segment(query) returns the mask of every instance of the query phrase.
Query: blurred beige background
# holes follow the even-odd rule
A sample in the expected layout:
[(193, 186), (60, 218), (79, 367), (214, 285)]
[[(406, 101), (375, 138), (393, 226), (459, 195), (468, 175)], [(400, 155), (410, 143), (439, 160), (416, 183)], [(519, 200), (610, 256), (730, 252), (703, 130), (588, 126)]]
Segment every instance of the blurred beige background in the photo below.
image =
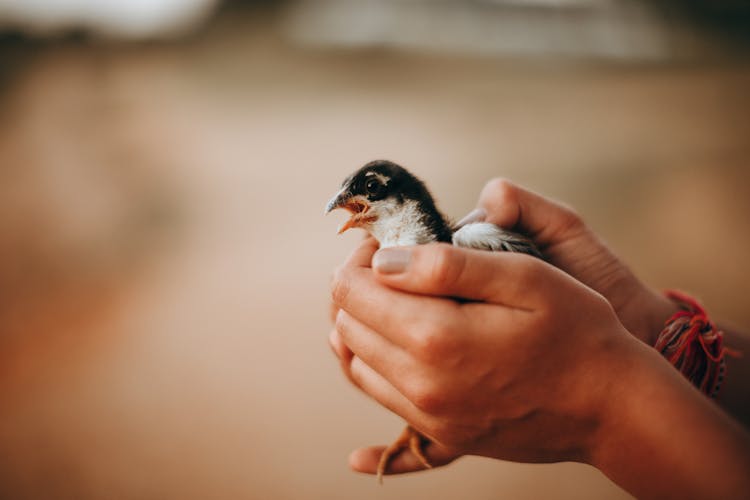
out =
[(702, 297), (714, 315), (750, 329), (747, 252), (750, 247), (750, 68), (742, 57), (690, 61), (624, 62), (476, 56), (461, 54), (305, 45), (286, 35), (289, 17), (268, 6), (233, 5), (219, 10), (206, 26), (180, 41), (98, 42), (77, 35), (47, 40), (6, 37), (0, 40), (0, 498), (301, 498), (330, 499), (409, 498), (442, 499), (627, 498), (625, 494), (592, 468), (577, 464), (525, 465), (470, 458), (432, 472), (378, 481), (349, 471), (345, 457), (356, 446), (390, 442), (403, 423), (347, 385), (327, 345), (328, 276), (359, 240), (360, 235), (336, 236), (337, 216), (322, 217), (323, 206), (345, 175), (372, 158), (389, 158), (405, 165), (426, 180), (446, 213), (458, 218), (471, 209), (484, 182), (498, 174), (573, 205), (647, 281), (657, 287), (679, 287)]

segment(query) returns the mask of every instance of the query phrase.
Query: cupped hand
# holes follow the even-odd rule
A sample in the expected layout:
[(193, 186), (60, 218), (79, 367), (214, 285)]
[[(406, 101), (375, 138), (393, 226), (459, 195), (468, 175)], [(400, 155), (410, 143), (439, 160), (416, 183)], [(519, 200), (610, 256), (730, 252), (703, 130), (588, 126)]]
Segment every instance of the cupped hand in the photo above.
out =
[[(603, 296), (551, 265), (525, 255), (468, 250), (440, 244), (377, 250), (375, 242), (365, 242), (335, 274), (332, 286), (333, 301), (339, 309), (331, 343), (350, 379), (372, 398), (399, 415), (432, 441), (425, 450), (429, 460), (439, 466), (467, 453), (522, 462), (587, 461), (628, 359), (632, 344), (638, 344), (619, 321), (609, 302)], [(352, 468), (373, 474), (382, 447), (359, 449), (350, 457)], [(388, 473), (406, 472), (422, 468), (416, 458), (405, 452), (393, 461)], [(458, 301), (445, 297), (461, 297), (470, 301)]]
[(469, 221), (483, 220), (494, 223), (504, 228), (522, 232), (533, 239), (549, 262), (603, 295), (612, 305), (621, 321), (630, 332), (648, 345), (653, 345), (665, 321), (677, 310), (677, 306), (660, 294), (641, 282), (633, 273), (584, 222), (580, 216), (571, 208), (524, 189), (504, 179), (494, 179), (486, 184), (479, 198), (478, 209), (468, 216)]

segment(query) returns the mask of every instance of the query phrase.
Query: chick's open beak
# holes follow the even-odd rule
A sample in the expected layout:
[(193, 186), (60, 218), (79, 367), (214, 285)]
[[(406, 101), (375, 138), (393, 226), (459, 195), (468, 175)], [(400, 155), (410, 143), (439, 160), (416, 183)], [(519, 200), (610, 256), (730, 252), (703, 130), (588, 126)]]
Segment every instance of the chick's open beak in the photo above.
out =
[(338, 230), (338, 235), (353, 227), (359, 226), (366, 220), (362, 216), (369, 210), (369, 205), (362, 196), (354, 196), (344, 191), (338, 193), (331, 199), (327, 205), (324, 213), (327, 214), (336, 209), (341, 208), (348, 210), (352, 215)]
[(343, 208), (344, 204), (346, 200), (349, 196), (344, 190), (340, 191), (329, 200), (324, 211), (324, 215), (326, 215), (332, 211), (338, 208)]

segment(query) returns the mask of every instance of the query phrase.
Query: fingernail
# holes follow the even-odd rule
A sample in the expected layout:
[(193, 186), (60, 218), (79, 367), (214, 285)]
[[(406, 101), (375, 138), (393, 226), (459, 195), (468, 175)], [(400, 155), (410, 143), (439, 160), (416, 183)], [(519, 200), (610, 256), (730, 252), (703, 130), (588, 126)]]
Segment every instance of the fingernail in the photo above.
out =
[(392, 274), (404, 272), (408, 266), (410, 260), (411, 250), (404, 248), (386, 248), (377, 251), (374, 255), (372, 263), (373, 268), (379, 272), (385, 274)]
[(456, 227), (460, 227), (467, 224), (471, 223), (484, 221), (487, 215), (485, 210), (482, 208), (476, 208), (456, 223)]

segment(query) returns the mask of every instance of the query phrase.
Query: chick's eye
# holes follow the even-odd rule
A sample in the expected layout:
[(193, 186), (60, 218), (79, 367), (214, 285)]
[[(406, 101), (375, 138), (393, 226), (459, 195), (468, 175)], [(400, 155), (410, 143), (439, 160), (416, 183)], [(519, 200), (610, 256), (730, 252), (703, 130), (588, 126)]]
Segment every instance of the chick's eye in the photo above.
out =
[(371, 179), (369, 180), (368, 180), (365, 186), (366, 190), (368, 194), (373, 195), (377, 194), (380, 190), (382, 186), (378, 180), (376, 179)]

